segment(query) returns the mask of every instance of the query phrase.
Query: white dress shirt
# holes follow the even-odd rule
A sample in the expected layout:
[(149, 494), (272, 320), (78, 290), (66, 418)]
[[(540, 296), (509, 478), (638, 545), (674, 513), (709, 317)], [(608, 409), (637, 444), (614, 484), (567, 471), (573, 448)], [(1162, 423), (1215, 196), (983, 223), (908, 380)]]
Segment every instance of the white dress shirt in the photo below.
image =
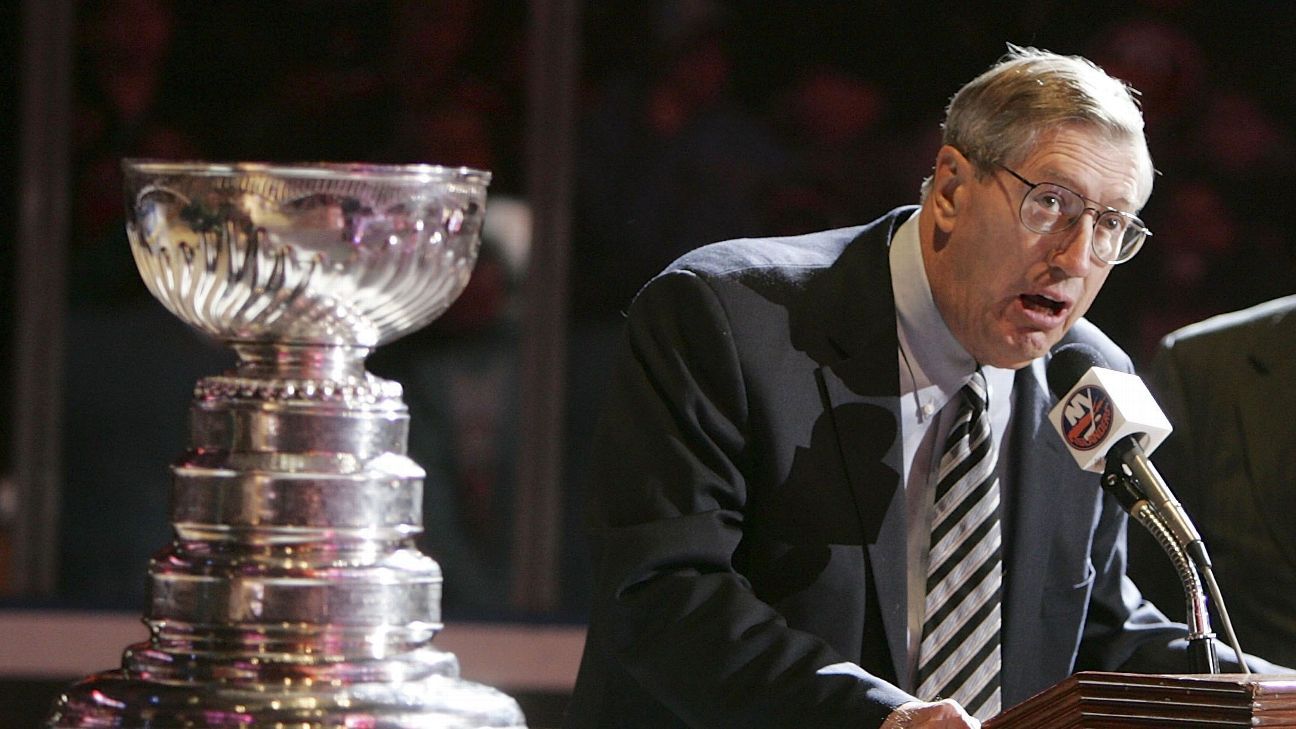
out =
[[(959, 343), (944, 322), (933, 299), (920, 248), (917, 211), (894, 234), (889, 253), (899, 341), (901, 436), (903, 440), (903, 483), (906, 502), (908, 654), (904, 662), (905, 675), (898, 677), (902, 688), (914, 691), (923, 623), (934, 486), (930, 479), (941, 459), (944, 441), (957, 411), (958, 401), (951, 402), (974, 373), (978, 363)], [(989, 413), (994, 441), (999, 448), (998, 469), (1002, 485), (1007, 459), (1002, 446), (1011, 411), (1011, 393), (1015, 374), (1013, 370), (982, 366), (989, 392)]]

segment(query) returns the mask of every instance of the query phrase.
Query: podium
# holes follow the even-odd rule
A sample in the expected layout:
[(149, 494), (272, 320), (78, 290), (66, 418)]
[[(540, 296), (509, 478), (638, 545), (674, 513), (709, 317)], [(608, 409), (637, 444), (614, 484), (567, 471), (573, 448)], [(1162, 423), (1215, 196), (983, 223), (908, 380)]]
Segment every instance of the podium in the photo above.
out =
[(986, 721), (983, 729), (1145, 729), (1152, 727), (1296, 727), (1296, 675), (1223, 674), (1213, 675), (1149, 675), (1096, 672), (1080, 672)]

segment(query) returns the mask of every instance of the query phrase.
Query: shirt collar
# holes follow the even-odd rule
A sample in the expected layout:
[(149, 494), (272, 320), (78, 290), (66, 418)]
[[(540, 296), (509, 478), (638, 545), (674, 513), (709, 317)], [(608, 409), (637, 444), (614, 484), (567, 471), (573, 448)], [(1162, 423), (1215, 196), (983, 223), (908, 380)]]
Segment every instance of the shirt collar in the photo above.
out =
[(934, 301), (922, 258), (918, 224), (919, 213), (915, 212), (895, 233), (889, 251), (900, 341), (917, 389), (934, 384), (947, 393), (956, 392), (969, 379), (978, 364), (948, 329)]

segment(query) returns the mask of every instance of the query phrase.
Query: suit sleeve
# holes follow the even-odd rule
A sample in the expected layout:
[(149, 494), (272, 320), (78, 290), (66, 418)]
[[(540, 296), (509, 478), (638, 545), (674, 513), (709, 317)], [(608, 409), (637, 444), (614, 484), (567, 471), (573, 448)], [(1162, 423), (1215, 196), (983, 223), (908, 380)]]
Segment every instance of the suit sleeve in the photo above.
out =
[(1185, 640), (1186, 626), (1172, 622), (1156, 607), (1145, 599), (1127, 574), (1127, 543), (1128, 517), (1113, 497), (1103, 494), (1101, 512), (1091, 554), (1096, 576), (1075, 670), (1126, 671), (1145, 673), (1186, 673), (1189, 669)]
[(875, 727), (898, 705), (913, 698), (848, 662), (815, 636), (789, 628), (778, 613), (755, 596), (748, 581), (734, 567), (734, 554), (743, 538), (747, 485), (743, 467), (747, 410), (743, 371), (723, 307), (709, 285), (695, 274), (678, 270), (659, 277), (639, 294), (629, 314), (626, 349), (618, 364), (595, 447), (589, 515), (595, 562), (594, 602), (590, 638), (605, 657), (631, 677), (640, 688), (692, 727)]

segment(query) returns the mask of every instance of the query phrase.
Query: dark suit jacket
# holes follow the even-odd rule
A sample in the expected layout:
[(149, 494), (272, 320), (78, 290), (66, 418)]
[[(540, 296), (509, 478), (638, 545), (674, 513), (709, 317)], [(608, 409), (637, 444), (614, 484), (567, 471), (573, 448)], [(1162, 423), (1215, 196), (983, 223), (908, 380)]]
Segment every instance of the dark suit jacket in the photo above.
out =
[[(1296, 418), (1296, 298), (1292, 296), (1211, 319), (1174, 332), (1164, 339), (1153, 364), (1152, 387), (1175, 429), (1152, 458), (1197, 525), (1212, 558), (1215, 573), (1243, 648), (1286, 665), (1296, 665)], [(1131, 539), (1132, 567), (1157, 604), (1179, 612), (1183, 594), (1169, 561), (1150, 538)]]
[[(678, 261), (643, 289), (630, 309), (625, 343), (597, 440), (589, 513), (595, 568), (595, 595), (586, 649), (566, 726), (571, 727), (862, 727), (879, 725), (892, 708), (912, 698), (892, 685), (904, 654), (906, 558), (899, 457), (897, 333), (887, 252), (892, 232), (911, 212), (902, 208), (867, 226), (792, 238), (734, 241), (701, 248)], [(1016, 375), (1009, 450), (1017, 467), (1004, 492), (1005, 573), (1003, 705), (1019, 702), (1079, 669), (1183, 671), (1188, 662), (1165, 647), (1184, 630), (1166, 621), (1124, 577), (1126, 517), (1100, 490), (1098, 480), (1075, 465), (1044, 418), (1052, 400), (1029, 367)], [(1103, 350), (1108, 360), (1129, 367), (1129, 359), (1089, 323), (1081, 321), (1072, 335)], [(848, 662), (864, 667), (859, 675), (819, 669)]]

